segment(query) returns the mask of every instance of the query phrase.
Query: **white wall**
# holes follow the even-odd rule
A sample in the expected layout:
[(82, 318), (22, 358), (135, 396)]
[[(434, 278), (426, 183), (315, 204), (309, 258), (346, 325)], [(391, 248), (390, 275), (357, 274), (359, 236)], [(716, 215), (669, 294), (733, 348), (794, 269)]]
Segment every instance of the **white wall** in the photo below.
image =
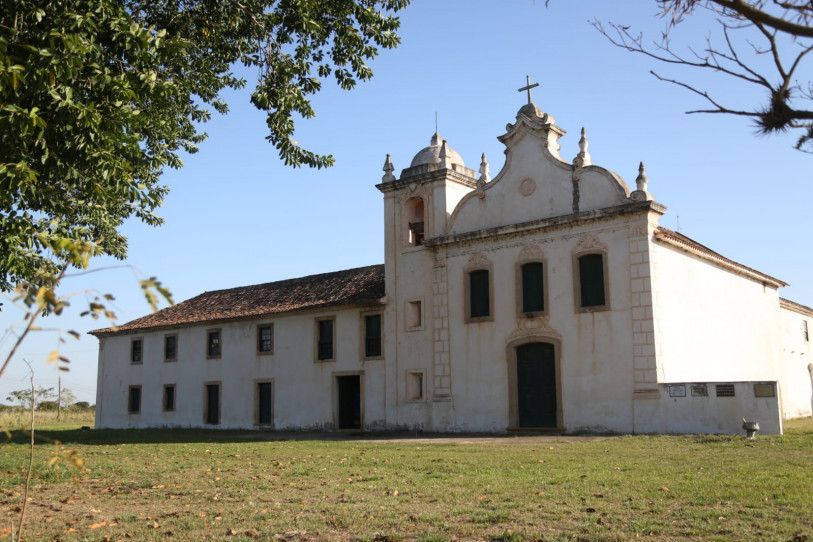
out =
[(777, 365), (781, 350), (778, 293), (776, 287), (766, 285), (723, 268), (664, 243), (655, 241), (652, 245), (654, 304), (653, 308), (658, 345), (658, 383), (680, 382), (773, 381), (778, 380)]
[[(629, 218), (609, 224), (593, 224), (533, 234), (507, 240), (449, 249), (448, 269), (452, 372), (457, 428), (461, 430), (504, 431), (509, 427), (509, 363), (515, 363), (513, 351), (509, 346), (512, 341), (529, 337), (557, 343), (559, 358), (563, 428), (568, 431), (611, 431), (626, 432), (632, 430), (633, 357), (628, 240)], [(598, 241), (607, 246), (610, 310), (595, 312), (579, 312), (576, 307), (575, 291), (574, 252), (585, 233), (593, 233)], [(528, 318), (518, 315), (516, 267), (525, 246), (539, 246), (545, 266), (547, 286), (546, 317)], [(470, 256), (479, 252), (491, 261), (493, 268), (493, 321), (465, 323), (465, 272)]]
[[(256, 380), (273, 380), (273, 404), (275, 428), (333, 430), (335, 407), (334, 372), (363, 372), (362, 382), (363, 420), (366, 426), (382, 426), (386, 417), (384, 397), (386, 390), (384, 359), (362, 360), (362, 322), (360, 308), (344, 308), (330, 311), (304, 313), (260, 321), (237, 322), (177, 329), (178, 358), (174, 363), (163, 360), (164, 331), (100, 338), (96, 427), (112, 428), (169, 426), (174, 427), (204, 427), (205, 384), (219, 382), (221, 386), (221, 420), (218, 428), (255, 428)], [(336, 316), (335, 361), (317, 362), (314, 355), (315, 319), (323, 316)], [(265, 322), (274, 323), (274, 355), (259, 355), (256, 351), (256, 325)], [(206, 359), (207, 329), (221, 328), (222, 354), (218, 359)], [(136, 414), (127, 414), (128, 387), (135, 385), (142, 386), (141, 411)], [(163, 412), (163, 389), (166, 384), (176, 384), (176, 411)], [(130, 341), (138, 336), (143, 340), (143, 363), (130, 364)]]
[[(778, 370), (778, 376), (782, 392), (782, 403), (783, 415), (786, 419), (813, 415), (813, 348), (810, 343), (813, 338), (813, 312), (801, 312), (787, 308), (780, 308), (781, 333), (783, 348)], [(804, 324), (806, 320), (808, 332), (806, 337), (804, 331)]]
[[(659, 385), (659, 400), (636, 401), (636, 433), (676, 433), (746, 434), (742, 427), (744, 418), (749, 421), (757, 421), (760, 426), (759, 434), (782, 434), (782, 418), (780, 404), (781, 390), (777, 390), (776, 382), (731, 382), (730, 380), (723, 383), (711, 382), (702, 382), (706, 387), (708, 396), (697, 396), (692, 392), (692, 382), (677, 384), (685, 391), (685, 396), (670, 396), (670, 385), (664, 384)], [(771, 385), (775, 393), (774, 397), (755, 397), (754, 384)], [(734, 396), (717, 396), (716, 389), (717, 384), (734, 385)]]

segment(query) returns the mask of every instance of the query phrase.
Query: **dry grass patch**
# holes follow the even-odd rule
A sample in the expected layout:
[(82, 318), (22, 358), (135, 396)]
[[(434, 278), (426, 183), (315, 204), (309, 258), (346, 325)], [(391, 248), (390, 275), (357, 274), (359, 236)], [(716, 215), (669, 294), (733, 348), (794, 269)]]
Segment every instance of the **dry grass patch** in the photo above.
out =
[[(49, 431), (46, 436), (62, 440), (61, 455), (74, 451), (85, 461), (83, 469), (61, 460), (48, 468), (55, 447), (49, 444), (38, 447), (27, 540), (366, 540), (370, 541), (519, 540), (626, 540), (634, 538), (708, 540), (813, 540), (813, 472), (813, 419), (788, 422), (785, 437), (760, 436), (755, 441), (723, 436), (632, 436), (580, 442), (530, 442), (520, 438), (472, 444), (395, 441), (269, 441), (213, 431)], [(20, 507), (26, 452), (23, 436), (0, 446), (0, 533)]]

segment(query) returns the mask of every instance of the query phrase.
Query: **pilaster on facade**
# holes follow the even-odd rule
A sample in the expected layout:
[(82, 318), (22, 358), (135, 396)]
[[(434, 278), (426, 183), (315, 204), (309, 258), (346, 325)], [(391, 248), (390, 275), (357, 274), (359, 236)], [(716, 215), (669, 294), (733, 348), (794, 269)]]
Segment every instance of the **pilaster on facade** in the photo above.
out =
[(451, 401), (451, 370), (449, 324), (448, 286), (447, 279), (447, 270), (445, 258), (436, 258), (432, 271), (432, 300), (433, 322), (432, 330), (433, 352), (433, 392), (432, 401), (437, 402), (444, 402)]
[(659, 398), (657, 367), (659, 354), (656, 339), (656, 324), (653, 308), (656, 304), (655, 293), (652, 288), (653, 278), (653, 268), (649, 243), (651, 232), (647, 226), (639, 226), (631, 230), (629, 240), (632, 321), (634, 398)]

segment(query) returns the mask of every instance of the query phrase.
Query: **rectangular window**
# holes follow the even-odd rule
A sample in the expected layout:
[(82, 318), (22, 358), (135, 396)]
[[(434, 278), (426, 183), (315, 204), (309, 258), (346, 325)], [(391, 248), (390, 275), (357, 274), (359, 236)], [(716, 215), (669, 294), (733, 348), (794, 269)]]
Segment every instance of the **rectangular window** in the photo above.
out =
[(373, 315), (367, 315), (364, 317), (365, 329), (365, 334), (364, 357), (380, 357), (382, 354), (382, 340), (381, 317), (380, 313)]
[(809, 342), (809, 337), (808, 322), (807, 320), (803, 320), (803, 324), (804, 338), (806, 342)]
[(412, 402), (419, 402), (424, 400), (425, 393), (424, 386), (424, 371), (409, 371), (407, 374), (406, 391), (407, 401)]
[(133, 339), (131, 342), (131, 363), (142, 363), (143, 353), (143, 343), (142, 339)]
[(423, 321), (422, 300), (412, 300), (407, 302), (405, 309), (406, 311), (405, 317), (406, 329), (409, 330), (418, 330), (423, 329)]
[(529, 313), (542, 312), (545, 310), (544, 297), (544, 287), (543, 264), (540, 262), (530, 262), (521, 266), (522, 302), (522, 313)]
[(257, 385), (257, 423), (260, 425), (271, 425), (273, 422), (272, 382), (259, 382)]
[(470, 309), (469, 314), (471, 319), (489, 317), (490, 315), (490, 294), (489, 271), (481, 269), (469, 272), (469, 293)]
[(165, 338), (164, 351), (164, 355), (165, 361), (170, 362), (177, 360), (177, 335), (166, 335)]
[(173, 384), (164, 386), (163, 405), (163, 411), (175, 411), (176, 386)]
[(257, 327), (257, 352), (261, 354), (273, 354), (273, 324), (264, 324)]
[(323, 319), (321, 320), (317, 320), (317, 360), (330, 360), (334, 359), (334, 319)]
[(140, 412), (141, 400), (141, 386), (130, 386), (128, 392), (128, 412), (132, 414), (136, 414)]
[(220, 424), (220, 385), (216, 383), (205, 385), (205, 408), (204, 419), (206, 424)]
[(578, 258), (580, 303), (580, 307), (599, 307), (606, 305), (604, 267), (604, 258), (602, 254), (588, 254)]
[(219, 329), (217, 330), (209, 330), (207, 333), (207, 358), (219, 358), (221, 355), (221, 334)]

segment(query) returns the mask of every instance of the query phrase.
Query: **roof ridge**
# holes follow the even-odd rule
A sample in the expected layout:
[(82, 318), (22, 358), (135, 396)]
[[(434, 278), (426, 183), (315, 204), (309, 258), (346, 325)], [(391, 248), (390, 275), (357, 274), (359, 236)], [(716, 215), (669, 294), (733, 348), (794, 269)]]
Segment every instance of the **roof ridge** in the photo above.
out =
[(361, 266), (348, 269), (312, 274), (299, 277), (294, 277), (261, 283), (214, 290), (209, 291), (205, 291), (193, 297), (179, 303), (183, 303), (204, 295), (218, 293), (255, 288), (265, 287), (277, 284), (282, 284), (288, 282), (299, 281), (324, 277), (330, 275), (336, 275), (364, 269), (371, 269), (384, 266), (384, 264), (371, 264), (373, 265)]

